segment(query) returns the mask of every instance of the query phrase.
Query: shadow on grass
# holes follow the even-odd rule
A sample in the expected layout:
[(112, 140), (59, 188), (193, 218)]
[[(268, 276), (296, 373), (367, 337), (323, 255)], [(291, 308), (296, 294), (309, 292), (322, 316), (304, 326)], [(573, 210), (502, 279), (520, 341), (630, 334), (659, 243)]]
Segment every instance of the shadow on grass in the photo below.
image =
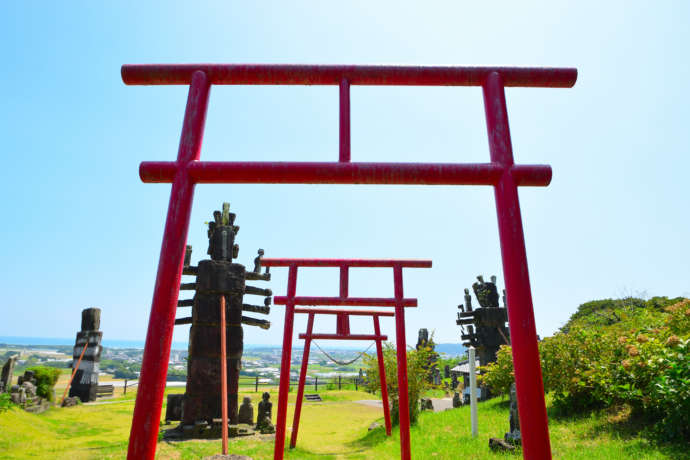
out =
[(389, 438), (386, 436), (385, 427), (381, 426), (367, 432), (367, 434), (360, 438), (356, 440), (352, 441), (347, 444), (349, 448), (350, 447), (354, 449), (364, 450), (369, 449), (373, 447), (386, 441)]

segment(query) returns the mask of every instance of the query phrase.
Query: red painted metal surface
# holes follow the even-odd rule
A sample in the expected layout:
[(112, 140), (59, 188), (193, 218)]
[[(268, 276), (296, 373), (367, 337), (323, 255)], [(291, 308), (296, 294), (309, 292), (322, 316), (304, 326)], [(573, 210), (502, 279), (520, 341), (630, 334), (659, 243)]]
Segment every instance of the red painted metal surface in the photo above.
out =
[(228, 455), (228, 409), (227, 386), (227, 357), (226, 350), (227, 346), (226, 337), (226, 318), (225, 295), (220, 295), (220, 327), (221, 349), (221, 393), (222, 405), (221, 409), (222, 429), (222, 455)]
[[(392, 185), (496, 185), (502, 176), (504, 167), (494, 163), (459, 164), (443, 163), (359, 163), (325, 162), (213, 162), (199, 161), (188, 165), (190, 177), (196, 183), (263, 183), (286, 184), (367, 184)], [(516, 185), (525, 186), (548, 186), (552, 176), (550, 165), (515, 165), (510, 168), (511, 174), (515, 177)], [(147, 183), (169, 183), (174, 179), (177, 169), (177, 162), (142, 162), (140, 166), (140, 178)]]
[(172, 186), (152, 303), (132, 424), (128, 449), (128, 460), (153, 460), (156, 449), (162, 404), (165, 386), (186, 242), (194, 190), (194, 183), (190, 180), (187, 170), (189, 163), (199, 158), (210, 88), (210, 83), (203, 72), (195, 72), (190, 86), (178, 154), (178, 169)]
[[(281, 369), (279, 385), (279, 395), (277, 412), (276, 435), (274, 449), (274, 460), (282, 460), (284, 454), (287, 413), (287, 403), (289, 388), (290, 366), (291, 358), (292, 338), (294, 322), (294, 312), (295, 306), (293, 302), (289, 301), (286, 304), (281, 363)], [(288, 279), (287, 296), (294, 298), (296, 293), (297, 271), (297, 265), (291, 265), (289, 268)]]
[[(504, 87), (572, 87), (577, 79), (577, 69), (568, 68), (447, 67), (202, 64), (177, 65), (123, 65), (122, 76), (124, 83), (142, 85), (189, 84), (190, 88), (177, 162), (142, 162), (139, 174), (144, 182), (173, 183), (150, 317), (128, 453), (128, 459), (150, 459), (154, 458), (184, 250), (195, 183), (302, 183), (347, 184), (474, 185), (490, 185), (494, 187), (508, 303), (516, 306), (509, 311), (521, 423), (530, 429), (523, 432), (523, 455), (530, 459), (551, 458), (541, 376), (517, 186), (547, 186), (551, 179), (551, 167), (544, 165), (514, 165), (505, 102)], [(469, 164), (350, 163), (350, 121), (349, 90), (352, 85), (483, 86), (492, 163)], [(198, 162), (210, 84), (243, 85), (332, 85), (340, 87), (340, 143), (338, 162), (305, 163), (295, 162)], [(404, 302), (400, 285), (400, 296), (396, 290), (396, 329), (399, 359), (401, 338), (404, 345)], [(284, 346), (291, 343), (293, 325), (286, 320), (294, 314), (295, 303), (287, 302)], [(291, 264), (288, 296), (295, 298), (296, 264)], [(281, 370), (289, 369), (290, 349), (284, 349)], [(402, 456), (409, 459), (409, 435), (406, 446), (401, 435)], [(278, 404), (287, 402), (287, 387), (281, 387)], [(284, 427), (282, 435), (277, 437), (281, 455), (284, 444)], [(341, 288), (340, 299), (349, 295)]]
[[(308, 297), (301, 296), (293, 298), (295, 305), (312, 306), (323, 306), (327, 305), (348, 306), (378, 306), (383, 307), (396, 305), (396, 300), (387, 298), (351, 298), (329, 297)], [(417, 303), (416, 299), (402, 299), (403, 306), (408, 307), (417, 307)], [(276, 296), (274, 299), (274, 304), (279, 305), (285, 305), (288, 298), (284, 296)]]
[[(377, 360), (380, 378), (382, 405), (383, 404), (386, 435), (391, 436), (392, 426), (390, 416), (389, 401), (387, 389), (387, 381), (383, 356), (382, 343), (380, 340), (376, 340)], [(384, 315), (373, 315), (374, 325), (374, 331), (375, 335), (380, 336), (381, 334), (379, 317)]]
[(351, 146), (350, 123), (350, 85), (347, 79), (343, 78), (340, 83), (339, 128), (339, 162), (349, 162), (351, 159)]
[(189, 84), (194, 71), (203, 71), (214, 85), (340, 85), (343, 79), (347, 79), (349, 85), (422, 86), (481, 86), (489, 74), (497, 72), (502, 75), (505, 86), (526, 87), (572, 87), (577, 79), (577, 69), (571, 68), (470, 67), (458, 67), (327, 65), (205, 64), (138, 64), (134, 65), (123, 65), (121, 72), (124, 83), (131, 85), (152, 85)]
[(390, 317), (394, 317), (394, 312), (389, 312), (369, 310), (348, 310), (326, 309), (302, 309), (296, 308), (294, 313), (303, 313), (307, 314), (310, 313), (332, 315), (336, 315), (340, 313), (346, 313), (350, 316), (373, 316)]
[[(524, 238), (517, 186), (510, 174), (504, 174), (494, 189), (497, 212), (502, 259), (507, 298), (512, 350), (518, 402), (519, 411), (520, 427), (527, 427), (521, 431), (525, 459), (551, 459), (551, 454), (542, 378)], [(483, 90), (491, 160), (509, 167), (514, 163), (504, 89), (500, 74), (494, 73), (487, 77)]]
[[(286, 296), (274, 297), (275, 304), (286, 304), (286, 312), (278, 406), (277, 411), (276, 441), (274, 449), (274, 460), (283, 459), (286, 427), (287, 399), (289, 388), (289, 367), (292, 345), (291, 336), (295, 313), (308, 313), (310, 320), (307, 333), (298, 335), (300, 339), (306, 339), (299, 384), (303, 390), (310, 344), (312, 339), (339, 340), (373, 340), (377, 345), (377, 356), (384, 400), (384, 416), (386, 420), (387, 434), (390, 435), (390, 412), (388, 406), (386, 383), (381, 342), (387, 340), (387, 336), (380, 334), (379, 317), (384, 316), (383, 312), (372, 312), (376, 334), (351, 334), (349, 328), (349, 315), (362, 315), (362, 311), (332, 310), (327, 313), (338, 315), (337, 334), (313, 333), (313, 315), (325, 309), (294, 309), (299, 299), (318, 299), (318, 305), (347, 305), (352, 298), (347, 297), (349, 289), (349, 268), (354, 267), (386, 267), (394, 269), (394, 298), (373, 299), (377, 306), (385, 305), (395, 307), (397, 355), (398, 359), (398, 380), (404, 386), (399, 386), (399, 406), (401, 411), (405, 408), (406, 413), (400, 415), (401, 449), (401, 458), (410, 459), (409, 418), (409, 399), (407, 391), (407, 373), (404, 319), (404, 307), (409, 304), (417, 305), (417, 299), (403, 299), (402, 274), (403, 267), (414, 268), (429, 268), (433, 262), (429, 260), (378, 259), (316, 259), (268, 258), (262, 260), (262, 266), (289, 267), (288, 292)], [(305, 267), (339, 267), (340, 284), (339, 289), (340, 297), (295, 297), (296, 286), (290, 284), (292, 279), (296, 281), (297, 271), (300, 266)], [(298, 398), (290, 446), (295, 447), (302, 403), (300, 394), (304, 393), (298, 389)], [(362, 299), (354, 298), (354, 305), (360, 305)]]
[(308, 366), (309, 355), (313, 329), (314, 317), (314, 313), (309, 313), (308, 318), (307, 330), (305, 342), (303, 350), (303, 354), (297, 392), (290, 444), (290, 448), (294, 448), (296, 445), (299, 427), (299, 423), (304, 395), (304, 391)]

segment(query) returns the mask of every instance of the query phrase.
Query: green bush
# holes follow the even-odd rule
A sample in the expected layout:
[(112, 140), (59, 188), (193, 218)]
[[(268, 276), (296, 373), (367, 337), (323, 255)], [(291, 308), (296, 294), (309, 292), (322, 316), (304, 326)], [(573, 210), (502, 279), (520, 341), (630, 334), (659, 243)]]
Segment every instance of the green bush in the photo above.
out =
[[(425, 391), (431, 387), (430, 380), (430, 373), (435, 363), (434, 358), (437, 354), (432, 350), (433, 343), (430, 339), (431, 346), (424, 347), (417, 350), (407, 350), (408, 391), (410, 418), (410, 424), (416, 424), (419, 412), (419, 401)], [(391, 420), (393, 425), (399, 424), (399, 394), (397, 374), (397, 355), (395, 347), (389, 343), (385, 343), (383, 348), (384, 368), (386, 375), (386, 385), (389, 397), (392, 401), (391, 408)], [(380, 383), (377, 356), (364, 354), (364, 363), (367, 377), (366, 384), (366, 389), (372, 393), (379, 391), (381, 387)]]
[[(684, 299), (669, 306), (667, 298), (653, 298), (642, 307), (624, 311), (613, 301), (599, 301), (586, 304), (572, 317), (567, 332), (560, 332), (541, 341), (539, 347), (545, 391), (553, 395), (554, 406), (563, 413), (580, 412), (623, 404), (631, 408), (634, 415), (642, 420), (646, 419), (654, 433), (662, 440), (675, 440), (690, 439), (690, 300)], [(497, 362), (484, 367), (481, 381), (498, 394), (505, 393), (514, 378), (510, 346), (499, 350)], [(614, 309), (616, 321), (607, 325), (600, 324), (597, 318), (611, 317)]]
[(9, 393), (3, 393), (1, 394), (0, 395), (0, 413), (6, 411), (10, 408), (13, 403), (11, 402), (11, 398)]
[(34, 372), (37, 384), (37, 395), (47, 399), (53, 402), (53, 389), (61, 373), (59, 369), (45, 366), (35, 366), (28, 369), (26, 369)]

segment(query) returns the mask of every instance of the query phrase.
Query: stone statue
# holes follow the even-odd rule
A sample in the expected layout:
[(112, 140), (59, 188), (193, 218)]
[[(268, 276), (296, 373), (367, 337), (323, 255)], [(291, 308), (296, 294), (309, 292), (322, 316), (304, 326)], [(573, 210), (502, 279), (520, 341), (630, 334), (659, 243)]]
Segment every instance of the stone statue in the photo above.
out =
[(11, 356), (4, 365), (1, 372), (0, 377), (0, 393), (4, 391), (9, 391), (12, 384), (14, 368), (17, 360), (17, 356)]
[(256, 428), (259, 432), (263, 434), (267, 434), (274, 433), (275, 429), (271, 421), (272, 411), (272, 404), (269, 399), (270, 399), (270, 395), (268, 392), (264, 392), (262, 396), (262, 401), (258, 405), (258, 414), (257, 419)]
[(472, 310), (472, 299), (468, 288), (465, 288), (464, 291), (465, 308), (463, 311), (471, 312)]
[(450, 378), (450, 367), (449, 365), (445, 365), (444, 368), (444, 378)]
[(462, 401), (460, 397), (460, 393), (456, 391), (453, 396), (452, 401), (453, 408), (457, 408), (462, 406)]
[(249, 425), (253, 424), (253, 407), (251, 403), (251, 397), (244, 397), (242, 404), (239, 409), (238, 422), (242, 424), (249, 424)]
[(521, 444), (521, 435), (519, 422), (518, 405), (516, 391), (516, 387), (515, 383), (512, 383), (510, 389), (510, 432), (505, 434), (504, 438), (506, 442), (513, 444)]
[(420, 328), (418, 334), (418, 341), (416, 345), (416, 349), (418, 350), (423, 347), (424, 347), (428, 344), (429, 338), (429, 334), (427, 329), (425, 328)]

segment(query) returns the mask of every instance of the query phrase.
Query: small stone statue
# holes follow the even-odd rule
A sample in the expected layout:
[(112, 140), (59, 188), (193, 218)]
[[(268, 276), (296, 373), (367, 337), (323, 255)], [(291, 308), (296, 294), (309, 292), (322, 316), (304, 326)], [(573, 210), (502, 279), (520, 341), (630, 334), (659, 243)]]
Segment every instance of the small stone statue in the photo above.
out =
[(504, 438), (506, 442), (516, 445), (521, 444), (521, 435), (519, 421), (518, 406), (515, 383), (512, 383), (510, 389), (510, 432), (505, 434)]
[(451, 388), (453, 391), (457, 390), (459, 381), (458, 383), (457, 375), (454, 372), (451, 377)]
[(241, 424), (252, 424), (253, 420), (253, 407), (251, 403), (251, 397), (244, 397), (243, 402), (240, 407), (239, 410), (238, 422)]
[(460, 396), (459, 392), (454, 392), (454, 397), (453, 395), (452, 402), (453, 408), (457, 408), (462, 406), (462, 400), (460, 397)]
[(429, 334), (427, 329), (425, 328), (420, 328), (418, 334), (418, 341), (416, 345), (416, 349), (419, 350), (423, 347), (426, 347), (429, 341)]
[(254, 270), (253, 268), (254, 273), (260, 273), (261, 269), (261, 258), (262, 258), (264, 254), (264, 250), (262, 249), (258, 249), (258, 254), (256, 258), (254, 260)]
[(468, 288), (465, 288), (464, 291), (465, 308), (463, 311), (471, 312), (473, 310), (472, 305), (472, 299)]
[(450, 367), (449, 365), (445, 365), (444, 368), (444, 378), (450, 378)]
[(262, 396), (262, 401), (258, 405), (258, 412), (256, 428), (259, 432), (263, 434), (267, 434), (274, 433), (275, 429), (271, 421), (272, 411), (272, 403), (269, 401), (270, 395), (268, 392), (264, 392)]

